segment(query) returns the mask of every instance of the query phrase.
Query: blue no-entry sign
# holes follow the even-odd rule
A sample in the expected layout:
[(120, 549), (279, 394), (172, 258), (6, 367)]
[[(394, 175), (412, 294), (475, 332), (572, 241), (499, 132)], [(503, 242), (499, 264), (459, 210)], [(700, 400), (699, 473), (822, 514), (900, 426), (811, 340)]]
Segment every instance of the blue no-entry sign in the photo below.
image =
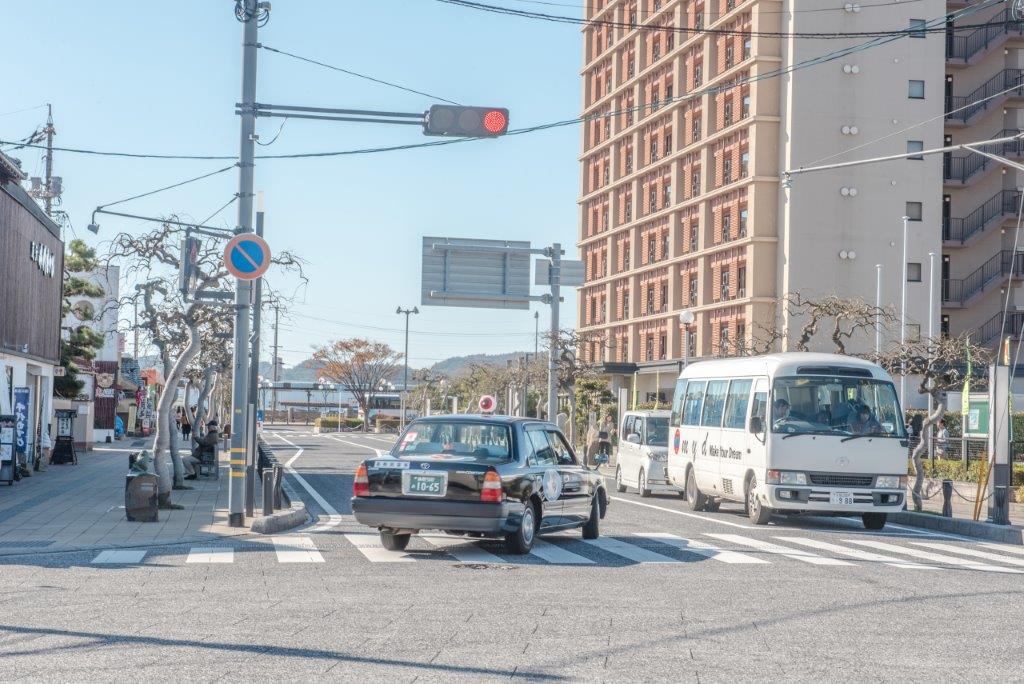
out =
[(265, 241), (259, 236), (249, 233), (245, 233), (236, 236), (230, 240), (225, 248), (224, 255), (225, 265), (229, 273), (240, 279), (251, 280), (261, 277), (269, 267), (271, 259), (270, 249)]

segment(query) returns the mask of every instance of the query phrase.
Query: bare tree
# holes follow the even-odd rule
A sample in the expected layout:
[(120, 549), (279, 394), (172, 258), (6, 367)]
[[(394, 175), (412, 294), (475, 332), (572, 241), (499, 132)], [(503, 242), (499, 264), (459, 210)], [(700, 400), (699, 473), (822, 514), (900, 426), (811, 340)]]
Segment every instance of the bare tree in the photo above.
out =
[(364, 415), (364, 431), (368, 429), (370, 404), (374, 396), (379, 393), (384, 382), (393, 379), (403, 356), (386, 344), (359, 338), (352, 338), (337, 341), (316, 349), (312, 358), (321, 364), (323, 376), (339, 384), (347, 391), (352, 394)]
[(753, 342), (749, 349), (752, 356), (777, 350), (781, 343), (789, 341), (793, 335), (793, 351), (809, 352), (812, 341), (816, 339), (822, 326), (829, 326), (829, 336), (834, 353), (846, 355), (849, 341), (858, 336), (867, 336), (878, 324), (886, 329), (898, 320), (891, 309), (869, 304), (858, 298), (844, 298), (831, 295), (818, 299), (807, 298), (799, 293), (789, 293), (780, 302), (780, 306), (797, 327), (791, 331), (778, 321), (773, 325), (758, 325)]

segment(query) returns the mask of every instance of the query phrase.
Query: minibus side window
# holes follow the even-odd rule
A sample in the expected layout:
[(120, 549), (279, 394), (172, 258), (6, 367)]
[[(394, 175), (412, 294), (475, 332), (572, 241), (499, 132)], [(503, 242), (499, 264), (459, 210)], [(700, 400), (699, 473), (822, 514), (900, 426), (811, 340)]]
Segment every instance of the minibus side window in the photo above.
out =
[(703, 403), (706, 381), (689, 381), (686, 387), (686, 393), (684, 401), (682, 424), (692, 426), (699, 425)]
[(752, 382), (750, 379), (731, 380), (726, 403), (724, 427), (730, 429), (745, 429), (746, 416)]
[(761, 424), (766, 426), (767, 400), (767, 382), (763, 379), (758, 379), (754, 388), (753, 399), (751, 410), (751, 417), (757, 417), (761, 419)]
[(676, 385), (673, 401), (670, 422), (671, 425), (681, 425), (683, 405), (686, 389), (686, 380), (679, 380)]
[(708, 382), (707, 392), (704, 404), (704, 408), (701, 421), (701, 425), (707, 427), (721, 427), (729, 381), (727, 380), (717, 380)]

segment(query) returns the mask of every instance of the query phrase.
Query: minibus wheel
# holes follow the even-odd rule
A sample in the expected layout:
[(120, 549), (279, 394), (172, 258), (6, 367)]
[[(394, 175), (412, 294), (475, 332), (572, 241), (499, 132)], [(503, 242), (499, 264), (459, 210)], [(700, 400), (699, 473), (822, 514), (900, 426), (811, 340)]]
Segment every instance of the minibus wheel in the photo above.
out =
[(771, 509), (763, 505), (760, 500), (756, 495), (756, 488), (757, 484), (755, 475), (751, 474), (747, 480), (745, 502), (746, 511), (749, 518), (754, 524), (759, 525), (767, 524), (771, 516)]
[(708, 499), (699, 489), (696, 484), (694, 473), (692, 468), (687, 470), (685, 486), (686, 497), (689, 507), (693, 511), (703, 511), (707, 503)]
[(879, 530), (883, 529), (886, 523), (887, 515), (884, 513), (875, 513), (870, 512), (862, 514), (862, 519), (865, 529), (872, 530)]

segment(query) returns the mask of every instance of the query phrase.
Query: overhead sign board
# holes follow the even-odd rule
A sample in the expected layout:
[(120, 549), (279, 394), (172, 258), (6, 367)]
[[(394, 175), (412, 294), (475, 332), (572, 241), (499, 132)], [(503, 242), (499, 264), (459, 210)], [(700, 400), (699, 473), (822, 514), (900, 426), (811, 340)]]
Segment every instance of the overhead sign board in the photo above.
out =
[(513, 241), (433, 237), (423, 237), (422, 253), (421, 304), (427, 305), (508, 309), (528, 309), (530, 301), (530, 243), (526, 241)]
[(243, 233), (232, 238), (225, 247), (224, 256), (225, 265), (230, 274), (242, 280), (253, 280), (262, 276), (269, 268), (271, 257), (269, 246), (262, 238), (252, 233)]
[[(560, 260), (560, 286), (578, 287), (585, 283), (585, 265), (583, 261), (571, 260)], [(537, 259), (536, 264), (535, 277), (535, 285), (550, 285), (550, 277), (551, 261), (547, 259)]]

